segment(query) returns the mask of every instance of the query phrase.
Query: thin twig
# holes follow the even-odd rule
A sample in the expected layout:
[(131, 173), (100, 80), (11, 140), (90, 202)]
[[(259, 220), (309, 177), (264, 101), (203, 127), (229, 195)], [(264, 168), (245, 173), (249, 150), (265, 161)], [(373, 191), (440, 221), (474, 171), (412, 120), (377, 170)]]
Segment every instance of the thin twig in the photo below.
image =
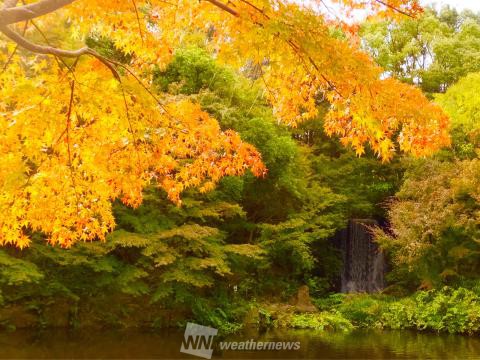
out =
[(139, 13), (137, 5), (135, 0), (132, 0), (132, 1), (136, 15), (137, 19), (138, 27), (139, 27), (139, 31), (142, 43), (143, 46), (144, 42), (144, 37), (141, 22)]

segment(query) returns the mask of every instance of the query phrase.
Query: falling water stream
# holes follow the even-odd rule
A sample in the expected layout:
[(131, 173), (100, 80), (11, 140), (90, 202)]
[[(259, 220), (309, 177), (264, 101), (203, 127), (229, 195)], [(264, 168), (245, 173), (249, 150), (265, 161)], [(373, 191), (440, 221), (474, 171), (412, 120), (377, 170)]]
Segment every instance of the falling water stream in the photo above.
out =
[(343, 255), (343, 261), (344, 265), (341, 277), (341, 291), (345, 293), (365, 292), (370, 293), (379, 291), (384, 288), (384, 281), (385, 263), (384, 256), (372, 238), (370, 228), (379, 224), (374, 220), (361, 220), (358, 219), (350, 221), (347, 229), (342, 232), (340, 244)]

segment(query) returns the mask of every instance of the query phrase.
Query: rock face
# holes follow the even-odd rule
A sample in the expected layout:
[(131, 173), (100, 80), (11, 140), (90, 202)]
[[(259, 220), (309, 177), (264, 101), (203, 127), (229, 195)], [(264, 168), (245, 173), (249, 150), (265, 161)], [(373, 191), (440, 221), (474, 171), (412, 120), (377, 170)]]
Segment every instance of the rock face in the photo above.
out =
[(304, 285), (299, 288), (297, 293), (292, 299), (291, 304), (295, 307), (296, 311), (303, 312), (313, 312), (317, 311), (317, 309), (313, 304), (310, 297), (309, 290), (308, 286)]
[(342, 234), (341, 243), (341, 247), (343, 254), (343, 259), (344, 265), (341, 277), (341, 291), (345, 293), (352, 293), (365, 292), (369, 293), (381, 291), (384, 287), (385, 262), (383, 253), (379, 249), (376, 243), (373, 240), (369, 228), (379, 224), (374, 220), (351, 220), (347, 230)]

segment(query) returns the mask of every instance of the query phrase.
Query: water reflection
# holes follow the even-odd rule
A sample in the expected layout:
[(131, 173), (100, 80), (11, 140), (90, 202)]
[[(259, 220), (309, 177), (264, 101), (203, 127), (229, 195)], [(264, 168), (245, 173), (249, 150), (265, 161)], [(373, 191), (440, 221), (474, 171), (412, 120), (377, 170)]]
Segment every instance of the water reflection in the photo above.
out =
[[(295, 359), (300, 358), (317, 359), (480, 359), (480, 339), (476, 337), (469, 337), (449, 335), (441, 335), (403, 331), (357, 331), (347, 334), (310, 331), (269, 331), (261, 334), (254, 330), (247, 330), (242, 333), (216, 340), (231, 341), (301, 341), (301, 349), (297, 351), (225, 351), (215, 350), (214, 358), (223, 359)], [(195, 357), (178, 352), (184, 332), (176, 330), (161, 331), (157, 332), (96, 330), (68, 332), (57, 330), (39, 332), (21, 331), (10, 333), (0, 333), (0, 358), (7, 359), (90, 359), (94, 358), (113, 359), (193, 359)]]

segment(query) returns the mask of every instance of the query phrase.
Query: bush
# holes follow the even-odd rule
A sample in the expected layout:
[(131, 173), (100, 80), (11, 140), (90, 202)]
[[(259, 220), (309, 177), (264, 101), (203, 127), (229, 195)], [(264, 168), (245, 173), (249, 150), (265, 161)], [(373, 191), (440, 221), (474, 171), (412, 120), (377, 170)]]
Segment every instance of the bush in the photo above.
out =
[(445, 286), (441, 291), (434, 291), (422, 292), (416, 295), (416, 310), (414, 320), (418, 330), (429, 329), (437, 331), (446, 331), (450, 333), (466, 333), (470, 334), (479, 332), (480, 326), (480, 298), (473, 292), (464, 288), (453, 289)]
[(381, 327), (379, 321), (385, 309), (386, 301), (384, 297), (380, 297), (364, 294), (359, 294), (355, 295), (346, 296), (344, 300), (338, 307), (339, 311), (349, 320), (356, 325), (362, 327)]
[(273, 321), (273, 326), (278, 327), (284, 327), (296, 329), (326, 330), (339, 331), (349, 331), (354, 329), (353, 324), (340, 313), (336, 311), (323, 311), (319, 313), (308, 313), (300, 314), (290, 313), (285, 316), (281, 316), (277, 320)]
[(387, 328), (396, 330), (401, 329), (406, 329), (412, 327), (416, 304), (412, 298), (406, 298), (401, 300), (390, 303), (385, 307), (385, 311), (382, 313), (380, 321), (381, 326)]
[(239, 323), (235, 317), (234, 312), (229, 309), (223, 309), (219, 307), (211, 308), (209, 303), (203, 299), (199, 299), (194, 305), (192, 309), (193, 315), (192, 321), (200, 322), (202, 324), (206, 326), (210, 326), (218, 329), (220, 334), (224, 335), (236, 332), (242, 328), (242, 324)]
[(340, 313), (336, 312), (323, 312), (319, 313), (315, 313), (295, 314), (291, 316), (287, 325), (292, 328), (303, 329), (323, 330), (344, 331), (350, 331), (354, 328), (353, 324)]
[(344, 298), (343, 302), (335, 307), (342, 316), (356, 326), (373, 328), (400, 329), (414, 329), (424, 331), (446, 332), (460, 334), (469, 334), (480, 333), (480, 296), (469, 289), (445, 287), (440, 290), (421, 291), (409, 297), (398, 300), (390, 297), (378, 295), (351, 295)]

